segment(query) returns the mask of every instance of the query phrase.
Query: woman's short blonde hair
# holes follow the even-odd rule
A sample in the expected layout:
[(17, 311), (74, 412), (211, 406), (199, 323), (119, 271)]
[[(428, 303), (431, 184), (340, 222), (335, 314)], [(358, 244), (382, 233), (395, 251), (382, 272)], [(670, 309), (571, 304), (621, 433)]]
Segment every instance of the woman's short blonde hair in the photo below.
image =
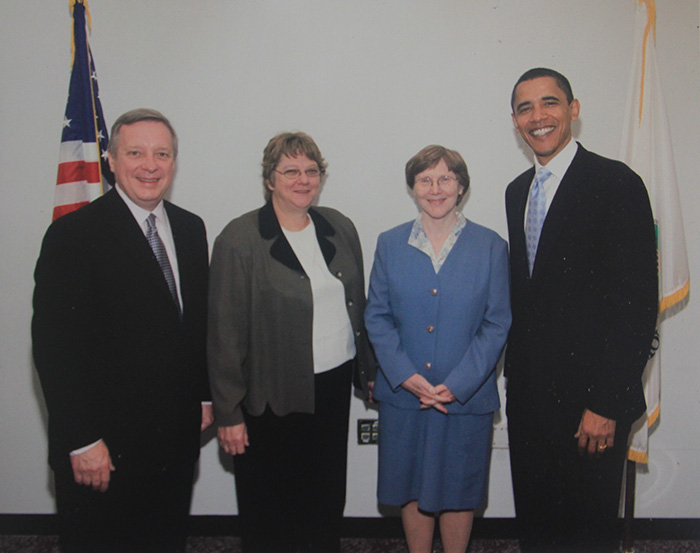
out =
[(266, 202), (271, 200), (271, 192), (270, 187), (274, 187), (274, 173), (279, 163), (280, 159), (283, 155), (293, 158), (303, 154), (311, 160), (316, 162), (319, 168), (321, 175), (325, 174), (327, 165), (318, 147), (312, 138), (304, 132), (285, 132), (277, 135), (270, 140), (264, 150), (262, 165), (262, 175)]

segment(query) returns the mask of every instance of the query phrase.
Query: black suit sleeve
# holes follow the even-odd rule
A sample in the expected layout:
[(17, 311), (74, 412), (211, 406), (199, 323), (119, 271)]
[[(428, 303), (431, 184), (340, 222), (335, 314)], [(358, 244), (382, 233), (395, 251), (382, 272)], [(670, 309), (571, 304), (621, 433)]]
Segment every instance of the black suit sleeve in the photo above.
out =
[(75, 226), (66, 225), (60, 218), (46, 233), (35, 271), (34, 312), (32, 324), (33, 353), (50, 416), (51, 434), (60, 453), (68, 455), (70, 451), (87, 445), (101, 438), (100, 424), (101, 412), (91, 391), (95, 388), (92, 380), (96, 372), (89, 370), (91, 355), (89, 337), (93, 331), (90, 314), (91, 276), (88, 252), (84, 251), (85, 237)]
[(195, 353), (194, 367), (199, 377), (199, 387), (198, 394), (202, 401), (211, 401), (211, 394), (208, 377), (206, 349), (207, 329), (208, 275), (209, 266), (208, 255), (208, 249), (205, 226), (202, 220), (197, 217), (194, 226), (192, 249), (188, 253), (187, 260), (192, 266), (193, 275), (191, 288), (188, 292), (188, 297), (192, 298), (191, 304), (193, 308), (189, 310), (187, 323), (190, 327), (188, 331), (193, 339), (193, 349)]
[(646, 189), (640, 178), (626, 167), (615, 186), (608, 187), (612, 195), (607, 204), (610, 209), (603, 234), (608, 238), (602, 241), (600, 269), (607, 273), (599, 280), (606, 283), (603, 299), (607, 308), (606, 320), (600, 322), (606, 327), (605, 347), (601, 353), (600, 368), (588, 399), (588, 408), (595, 413), (614, 419), (629, 419), (625, 398), (629, 396), (630, 388), (641, 386), (641, 376), (649, 357), (651, 341), (655, 327), (658, 309), (658, 280), (655, 231), (652, 213)]
[(185, 334), (191, 342), (192, 360), (192, 369), (197, 376), (197, 395), (201, 401), (211, 401), (211, 394), (208, 379), (206, 348), (208, 277), (209, 266), (206, 228), (201, 218), (166, 201), (166, 207), (172, 228), (180, 274), (181, 293), (184, 304), (184, 316)]

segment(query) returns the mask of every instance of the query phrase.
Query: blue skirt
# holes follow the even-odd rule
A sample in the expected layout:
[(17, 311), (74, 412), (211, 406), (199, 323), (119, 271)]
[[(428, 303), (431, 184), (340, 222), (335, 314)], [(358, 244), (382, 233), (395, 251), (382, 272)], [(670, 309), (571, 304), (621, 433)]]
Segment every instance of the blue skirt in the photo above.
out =
[(493, 431), (493, 413), (478, 415), (445, 415), (433, 409), (419, 410), (400, 409), (381, 401), (379, 407), (379, 455), (378, 500), (384, 505), (402, 506), (417, 499), (419, 509), (428, 512), (438, 512), (446, 510), (467, 510), (479, 508), (485, 499)]

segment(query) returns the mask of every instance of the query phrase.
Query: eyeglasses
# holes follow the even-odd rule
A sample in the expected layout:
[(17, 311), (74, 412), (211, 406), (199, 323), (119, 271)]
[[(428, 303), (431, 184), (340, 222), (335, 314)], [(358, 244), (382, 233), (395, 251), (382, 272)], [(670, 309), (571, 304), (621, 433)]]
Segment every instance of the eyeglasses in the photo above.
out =
[[(448, 189), (455, 185), (458, 179), (454, 176), (449, 175), (445, 175), (438, 178), (437, 181), (438, 186), (443, 189)], [(429, 177), (424, 177), (419, 179), (416, 179), (414, 184), (423, 188), (427, 189), (431, 188), (433, 184), (433, 180)]]
[[(293, 168), (291, 168), (284, 171), (279, 171), (275, 169), (275, 171), (290, 180), (296, 179), (300, 177), (303, 171)], [(313, 169), (308, 169), (303, 172), (308, 178), (312, 179), (320, 177), (321, 173), (320, 169), (316, 168), (311, 168)]]

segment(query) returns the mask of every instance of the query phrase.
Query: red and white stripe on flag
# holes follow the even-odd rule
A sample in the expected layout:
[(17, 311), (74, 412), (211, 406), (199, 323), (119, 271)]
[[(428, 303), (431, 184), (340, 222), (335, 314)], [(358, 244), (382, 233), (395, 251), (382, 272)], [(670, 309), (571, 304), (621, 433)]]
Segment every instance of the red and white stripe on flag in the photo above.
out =
[(68, 141), (61, 143), (60, 150), (57, 183), (54, 199), (54, 220), (63, 215), (88, 203), (102, 194), (102, 187), (100, 166), (95, 143), (85, 143), (81, 141)]

